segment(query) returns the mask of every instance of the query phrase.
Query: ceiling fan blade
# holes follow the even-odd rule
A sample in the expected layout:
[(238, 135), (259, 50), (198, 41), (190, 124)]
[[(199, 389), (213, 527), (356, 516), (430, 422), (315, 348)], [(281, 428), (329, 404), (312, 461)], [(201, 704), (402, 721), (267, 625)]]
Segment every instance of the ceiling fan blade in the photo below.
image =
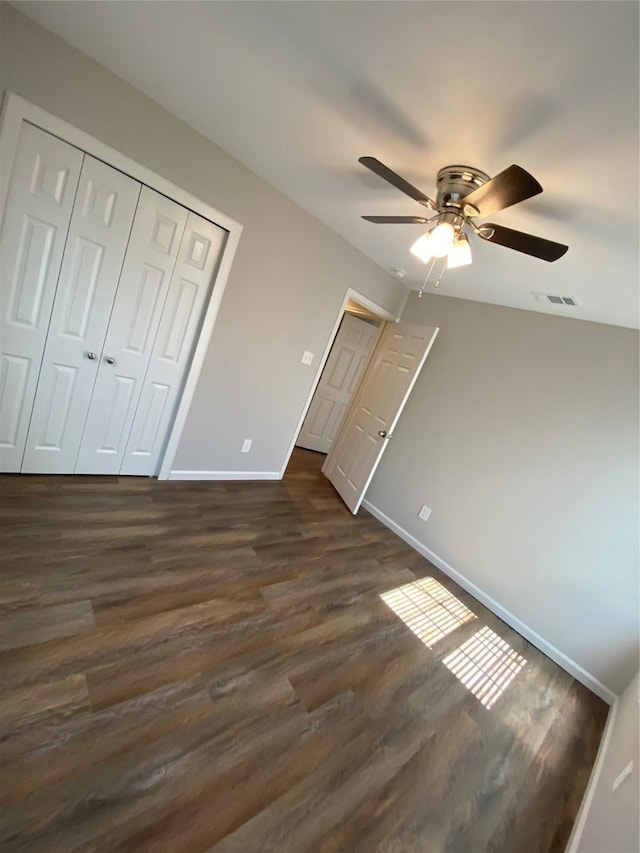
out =
[(470, 204), (480, 212), (476, 215), (482, 218), (521, 202), (542, 192), (542, 187), (536, 179), (520, 166), (512, 165), (485, 184), (464, 197), (464, 205)]
[(409, 216), (362, 216), (362, 219), (371, 222), (381, 224), (426, 224), (429, 220), (423, 217)]
[(567, 252), (568, 246), (492, 223), (481, 225), (477, 232), (479, 236), (486, 240), (549, 262), (557, 260)]
[(376, 174), (413, 199), (431, 209), (435, 209), (435, 202), (419, 190), (379, 161), (375, 157), (360, 157), (358, 162), (367, 167)]

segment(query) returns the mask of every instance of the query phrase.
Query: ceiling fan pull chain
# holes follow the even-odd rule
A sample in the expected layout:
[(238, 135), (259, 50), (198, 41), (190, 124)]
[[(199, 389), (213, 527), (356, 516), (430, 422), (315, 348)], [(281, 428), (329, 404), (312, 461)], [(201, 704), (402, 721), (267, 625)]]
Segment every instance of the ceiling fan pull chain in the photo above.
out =
[(443, 265), (436, 281), (434, 284), (434, 288), (440, 288), (441, 279), (448, 267), (448, 259), (446, 255), (445, 257), (440, 259), (442, 261)]
[(436, 259), (432, 257), (425, 279), (421, 288), (418, 293), (418, 298), (422, 298), (425, 289), (429, 280), (429, 278), (434, 267)]
[(428, 284), (435, 267), (438, 261), (443, 262), (443, 265), (433, 286), (439, 288), (442, 277), (447, 267), (447, 259), (446, 256), (443, 258), (434, 257), (431, 259), (427, 274), (422, 286), (418, 292), (418, 298), (422, 298), (424, 292)]

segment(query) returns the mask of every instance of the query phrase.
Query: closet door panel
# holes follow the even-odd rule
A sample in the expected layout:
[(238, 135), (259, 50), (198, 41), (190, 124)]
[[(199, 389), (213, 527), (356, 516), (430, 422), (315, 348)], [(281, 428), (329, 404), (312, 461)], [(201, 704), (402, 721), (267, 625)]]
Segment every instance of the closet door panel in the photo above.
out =
[(120, 473), (135, 475), (152, 475), (156, 473), (176, 404), (200, 329), (204, 310), (224, 246), (227, 234), (226, 230), (190, 212), (147, 372)]
[(23, 123), (7, 199), (0, 238), (0, 471), (16, 472), (20, 469), (61, 263), (84, 155), (78, 149), (28, 124)]
[(100, 358), (141, 188), (139, 183), (109, 166), (87, 155), (83, 165), (54, 304), (26, 446), (22, 471), (28, 473), (73, 473), (90, 402), (100, 363)]
[(148, 188), (143, 187), (116, 296), (76, 466), (76, 473), (107, 474), (119, 473), (166, 298), (188, 215), (185, 208)]

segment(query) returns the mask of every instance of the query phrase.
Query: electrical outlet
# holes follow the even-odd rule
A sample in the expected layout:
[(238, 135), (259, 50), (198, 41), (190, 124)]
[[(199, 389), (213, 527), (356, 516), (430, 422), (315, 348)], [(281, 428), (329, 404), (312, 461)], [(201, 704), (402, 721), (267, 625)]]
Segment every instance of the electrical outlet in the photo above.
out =
[(615, 792), (620, 786), (631, 774), (633, 770), (633, 761), (630, 761), (628, 764), (615, 779), (612, 786), (612, 791)]
[(431, 509), (424, 504), (419, 511), (418, 516), (421, 520), (426, 521), (429, 517), (431, 513)]
[(242, 446), (241, 451), (243, 453), (247, 453), (250, 451), (252, 444), (252, 439), (245, 439)]
[(301, 363), (307, 365), (311, 365), (315, 354), (309, 351), (305, 351), (302, 356)]

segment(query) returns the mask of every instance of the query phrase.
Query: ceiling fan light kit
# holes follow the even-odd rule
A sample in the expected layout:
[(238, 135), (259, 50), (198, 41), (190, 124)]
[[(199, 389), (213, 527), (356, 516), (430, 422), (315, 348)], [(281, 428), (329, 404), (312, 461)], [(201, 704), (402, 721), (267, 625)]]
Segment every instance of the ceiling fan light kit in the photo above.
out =
[(448, 254), (448, 258), (447, 269), (455, 268), (467, 265), (472, 262), (471, 250), (468, 238), (464, 232), (460, 232)]
[(430, 231), (418, 238), (418, 239), (410, 248), (410, 252), (421, 261), (426, 264), (433, 256), (430, 241), (431, 233)]
[(452, 248), (455, 237), (455, 230), (451, 222), (445, 221), (440, 221), (430, 233), (429, 238), (429, 244), (432, 256), (440, 258), (446, 256)]
[[(474, 219), (483, 218), (541, 193), (542, 187), (535, 178), (520, 166), (512, 165), (493, 178), (474, 167), (457, 165), (446, 166), (438, 171), (436, 201), (431, 199), (374, 157), (361, 157), (359, 162), (423, 206), (436, 212), (430, 219), (412, 216), (364, 216), (365, 220), (379, 224), (436, 224), (411, 246), (410, 251), (424, 263), (432, 262), (419, 296), (424, 289), (433, 269), (436, 259), (446, 258), (446, 268), (450, 269), (471, 264), (471, 251), (465, 227), (484, 240), (551, 262), (563, 257), (568, 246), (491, 223), (477, 224)], [(433, 286), (439, 287), (441, 274)]]

